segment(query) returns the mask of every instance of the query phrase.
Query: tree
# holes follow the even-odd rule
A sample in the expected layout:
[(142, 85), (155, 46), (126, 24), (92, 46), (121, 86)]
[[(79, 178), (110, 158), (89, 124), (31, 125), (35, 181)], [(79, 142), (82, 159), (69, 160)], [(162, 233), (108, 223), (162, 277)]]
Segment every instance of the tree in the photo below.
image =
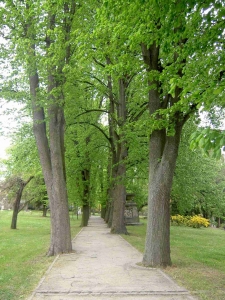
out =
[(32, 176), (31, 175), (27, 181), (23, 181), (21, 178), (17, 178), (16, 182), (18, 186), (16, 194), (16, 196), (15, 200), (13, 204), (13, 212), (11, 225), (11, 229), (16, 229), (17, 227), (17, 218), (18, 214), (21, 209), (20, 208), (20, 204), (23, 191), (26, 186), (34, 177)]
[[(16, 230), (17, 217), (18, 213), (27, 205), (31, 203), (35, 203), (40, 202), (43, 206), (43, 197), (42, 193), (46, 193), (45, 185), (43, 189), (43, 177), (41, 173), (41, 169), (38, 157), (37, 148), (36, 148), (34, 136), (32, 132), (32, 125), (27, 119), (27, 122), (20, 125), (17, 123), (17, 127), (11, 135), (11, 146), (7, 150), (7, 158), (1, 160), (1, 174), (3, 178), (3, 182), (2, 182), (4, 194), (7, 194), (7, 197), (13, 199), (13, 212), (11, 228)], [(21, 204), (21, 200), (22, 194), (25, 200), (25, 203)], [(26, 182), (23, 178), (29, 178)], [(32, 174), (35, 174), (35, 178)], [(30, 183), (28, 187), (28, 183)]]
[[(220, 57), (217, 41), (221, 45), (221, 31), (218, 24), (224, 23), (222, 16), (222, 1), (215, 2), (171, 1), (123, 1), (108, 1), (103, 4), (99, 17), (110, 32), (111, 36), (110, 42), (117, 46), (126, 44), (128, 49), (140, 54), (141, 51), (145, 69), (142, 73), (148, 93), (149, 120), (148, 124), (149, 132), (149, 177), (148, 222), (145, 251), (143, 260), (143, 264), (149, 266), (166, 266), (171, 264), (170, 251), (170, 195), (182, 128), (189, 117), (203, 105), (207, 109), (215, 104), (215, 94), (213, 94), (216, 85), (220, 83), (221, 66), (214, 68), (210, 55), (217, 59)], [(198, 73), (199, 67), (205, 64), (206, 56), (208, 63), (204, 69), (204, 75)], [(212, 71), (215, 81), (210, 84), (210, 75)], [(213, 38), (209, 39), (211, 34)]]
[[(81, 226), (87, 226), (90, 210), (98, 202), (104, 197), (105, 184), (104, 179), (104, 164), (107, 151), (107, 140), (103, 134), (104, 128), (100, 121), (99, 100), (96, 94), (93, 100), (91, 91), (84, 89), (80, 85), (79, 89), (81, 93), (76, 94), (77, 90), (71, 84), (70, 89), (71, 93), (66, 104), (65, 115), (68, 126), (66, 133), (66, 160), (67, 178), (69, 198), (70, 203), (76, 206), (81, 206), (83, 211)], [(77, 105), (74, 107), (74, 95), (76, 95)], [(101, 196), (100, 191), (104, 193)]]
[[(81, 48), (80, 56), (82, 64), (83, 56), (88, 61), (92, 68), (88, 70), (82, 65), (85, 71), (85, 79), (80, 79), (86, 84), (87, 88), (93, 89), (98, 95), (101, 93), (102, 101), (101, 111), (107, 114), (108, 126), (108, 133), (104, 135), (108, 141), (110, 150), (108, 164), (108, 180), (109, 184), (105, 218), (112, 233), (128, 233), (124, 221), (124, 213), (126, 198), (126, 173), (128, 154), (127, 132), (129, 120), (135, 116), (135, 108), (130, 105), (132, 99), (131, 86), (137, 71), (136, 67), (130, 67), (140, 63), (139, 59), (134, 56), (132, 52), (127, 51), (127, 45), (123, 43), (122, 39), (120, 44), (117, 39), (117, 45), (111, 42), (111, 38), (110, 29), (103, 23), (101, 9), (96, 18), (85, 24), (91, 24), (85, 31), (81, 29), (78, 40)], [(133, 64), (126, 65), (127, 62), (131, 62), (132, 58), (134, 60)], [(101, 5), (100, 1), (97, 6)]]
[[(5, 3), (2, 9), (3, 20), (2, 25), (6, 27), (6, 31), (12, 45), (15, 45), (17, 57), (26, 71), (27, 76), (29, 80), (30, 96), (31, 100), (30, 106), (32, 110), (33, 120), (33, 129), (37, 145), (50, 204), (51, 214), (51, 242), (48, 254), (55, 255), (59, 253), (68, 252), (72, 250), (70, 231), (69, 215), (65, 176), (64, 151), (64, 115), (63, 106), (64, 100), (63, 87), (65, 80), (63, 69), (65, 65), (69, 62), (70, 54), (70, 32), (75, 12), (76, 6), (75, 1), (65, 1), (59, 5), (52, 1), (42, 2), (34, 2), (29, 0), (22, 3), (18, 1), (14, 2), (8, 1)], [(49, 131), (45, 126), (49, 124)]]

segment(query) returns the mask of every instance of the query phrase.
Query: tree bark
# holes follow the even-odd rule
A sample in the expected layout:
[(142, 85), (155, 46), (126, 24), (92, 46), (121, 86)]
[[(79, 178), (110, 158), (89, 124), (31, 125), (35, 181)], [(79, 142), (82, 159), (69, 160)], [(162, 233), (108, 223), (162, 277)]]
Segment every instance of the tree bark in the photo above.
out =
[[(119, 183), (116, 183), (114, 188), (113, 195), (114, 200), (113, 211), (112, 220), (111, 233), (122, 234), (127, 234), (127, 230), (125, 225), (124, 214), (125, 210), (126, 194), (126, 188), (123, 182)], [(119, 169), (117, 174), (117, 178), (124, 175), (124, 170), (125, 166), (123, 165), (118, 167), (120, 168)]]
[(47, 206), (43, 205), (43, 209), (42, 210), (43, 214), (42, 215), (43, 217), (47, 217), (47, 210), (48, 210)]
[(64, 168), (63, 130), (64, 126), (64, 119), (62, 107), (60, 105), (60, 100), (55, 98), (50, 94), (56, 85), (55, 80), (51, 73), (51, 70), (48, 70), (48, 90), (50, 106), (48, 111), (49, 123), (49, 141), (48, 141), (45, 118), (45, 113), (39, 102), (38, 94), (39, 86), (39, 78), (37, 70), (35, 52), (35, 45), (32, 43), (35, 37), (31, 37), (31, 45), (28, 52), (29, 58), (29, 64), (28, 68), (32, 106), (33, 120), (33, 128), (45, 182), (48, 196), (51, 214), (51, 240), (48, 255), (56, 255), (60, 253), (67, 253), (72, 251), (69, 214)]
[(104, 219), (106, 214), (106, 207), (104, 206), (105, 207), (101, 206), (101, 218)]
[(117, 136), (116, 149), (117, 149), (116, 154), (115, 161), (113, 161), (113, 167), (112, 171), (113, 179), (113, 211), (112, 220), (111, 233), (122, 234), (127, 234), (127, 229), (126, 229), (124, 216), (126, 199), (126, 188), (125, 184), (126, 170), (126, 165), (125, 161), (127, 157), (127, 153), (126, 140), (124, 133), (124, 126), (126, 122), (127, 113), (126, 108), (126, 79), (119, 79), (119, 96), (117, 108), (118, 124), (121, 132)]
[(104, 219), (104, 220), (107, 224), (109, 220), (110, 209), (111, 205), (111, 202), (109, 198), (108, 199), (106, 205), (106, 211)]
[(18, 214), (20, 210), (20, 204), (22, 196), (23, 191), (25, 187), (34, 177), (35, 176), (31, 176), (25, 183), (22, 179), (18, 179), (18, 182), (19, 186), (18, 190), (16, 194), (16, 198), (13, 205), (13, 212), (11, 224), (11, 229), (17, 229), (17, 220)]
[(82, 216), (81, 223), (81, 227), (85, 227), (88, 226), (89, 217), (90, 213), (90, 208), (89, 204), (83, 204), (82, 209)]
[[(32, 102), (33, 120), (33, 128), (39, 155), (48, 195), (51, 214), (51, 240), (48, 255), (56, 255), (60, 253), (67, 253), (72, 251), (71, 237), (70, 232), (69, 212), (68, 205), (64, 168), (62, 148), (62, 130), (64, 120), (62, 108), (55, 105), (53, 103), (49, 109), (49, 136), (50, 144), (49, 146), (47, 135), (44, 109), (39, 106), (37, 93), (39, 86), (39, 80), (37, 71), (35, 69), (35, 73), (29, 75), (30, 83), (30, 90)], [(35, 61), (35, 57), (29, 57), (32, 59)], [(32, 49), (36, 49), (33, 45)], [(49, 94), (51, 91), (49, 87), (49, 89)]]
[(63, 112), (62, 108), (57, 105), (52, 104), (49, 110), (49, 132), (50, 150), (52, 178), (51, 192), (52, 198), (50, 199), (51, 219), (52, 220), (51, 225), (52, 230), (51, 237), (51, 244), (47, 255), (56, 255), (60, 253), (68, 253), (72, 251), (71, 237), (70, 228), (70, 222), (68, 202), (64, 169), (64, 151), (62, 146), (63, 142), (62, 134), (63, 134), (62, 128), (64, 127), (64, 119)]
[(112, 227), (113, 211), (114, 205), (113, 200), (114, 202), (113, 195), (113, 190), (112, 192), (112, 199), (111, 197), (109, 205), (108, 220), (107, 225), (110, 229)]
[(171, 265), (170, 250), (170, 193), (172, 185), (174, 171), (177, 157), (181, 131), (182, 127), (182, 124), (178, 124), (175, 136), (166, 138), (166, 142), (162, 157), (157, 159), (157, 155), (153, 154), (159, 152), (159, 146), (164, 138), (160, 131), (154, 132), (150, 141), (150, 158), (149, 167), (150, 171), (149, 178), (149, 183), (148, 214), (148, 221), (146, 239), (145, 250), (143, 260), (143, 265), (153, 267), (166, 266)]
[[(51, 214), (51, 241), (48, 255), (56, 255), (60, 253), (66, 253), (72, 250), (67, 192), (66, 187), (65, 161), (64, 158), (64, 121), (62, 88), (65, 81), (63, 70), (64, 65), (69, 62), (70, 56), (70, 34), (76, 9), (76, 2), (73, 0), (70, 2), (57, 6), (55, 2), (49, 2), (48, 11), (45, 16), (47, 29), (46, 32), (46, 53), (44, 54), (42, 49), (42, 56), (44, 63), (40, 59), (37, 64), (35, 40), (39, 40), (36, 35), (36, 26), (35, 22), (36, 18), (34, 10), (30, 6), (29, 2), (26, 3), (26, 11), (24, 23), (24, 37), (30, 44), (27, 48), (27, 71), (29, 79), (33, 119), (33, 128), (44, 178), (48, 195)], [(47, 80), (48, 91), (48, 100), (40, 101), (40, 95), (38, 69), (38, 65), (48, 68), (46, 71), (48, 78), (45, 78), (42, 88), (43, 90)], [(65, 44), (61, 44), (64, 57), (57, 57), (57, 54), (52, 51), (55, 45), (57, 36), (52, 34), (56, 26), (56, 22), (63, 30)], [(49, 131), (47, 134), (46, 125), (45, 112), (42, 102), (48, 103), (48, 113)], [(64, 17), (59, 24), (56, 18), (58, 12), (64, 11)]]
[[(174, 131), (174, 136), (169, 136), (166, 128), (159, 129), (153, 128), (150, 138), (149, 149), (149, 179), (148, 202), (148, 219), (146, 241), (143, 262), (144, 266), (158, 267), (171, 265), (170, 250), (170, 194), (178, 152), (182, 128), (187, 118), (184, 114), (177, 112), (169, 118)], [(157, 112), (172, 106), (180, 100), (181, 89), (176, 87), (174, 96), (169, 94), (161, 98), (160, 91), (160, 81), (153, 78), (149, 83), (149, 109), (150, 117), (154, 117), (155, 121), (160, 123), (161, 116)], [(144, 62), (145, 62), (147, 71), (151, 71), (159, 73), (163, 70), (160, 63), (159, 54), (160, 46), (154, 42), (149, 48), (142, 43), (142, 53)], [(182, 72), (179, 69), (178, 73), (181, 77)]]
[[(87, 150), (86, 149), (84, 157), (84, 161), (83, 163), (85, 167), (81, 172), (82, 181), (83, 195), (82, 200), (83, 206), (83, 210), (81, 223), (81, 227), (86, 226), (88, 226), (88, 223), (90, 215), (90, 193), (91, 189), (90, 182), (90, 162), (89, 151)], [(85, 140), (85, 142), (88, 150), (88, 146), (90, 142), (90, 136), (87, 136)]]

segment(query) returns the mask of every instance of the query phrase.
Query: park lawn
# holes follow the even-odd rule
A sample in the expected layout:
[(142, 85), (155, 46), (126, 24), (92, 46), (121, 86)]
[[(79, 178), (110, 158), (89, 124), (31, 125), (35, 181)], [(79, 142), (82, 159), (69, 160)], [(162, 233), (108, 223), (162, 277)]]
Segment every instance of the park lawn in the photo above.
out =
[[(173, 265), (163, 270), (169, 275), (180, 285), (189, 290), (200, 299), (205, 300), (225, 300), (225, 231), (220, 229), (206, 228), (197, 229), (188, 227), (178, 226), (171, 226), (171, 256)], [(146, 220), (140, 221), (144, 223), (144, 226), (129, 226), (128, 229), (130, 235), (123, 236), (127, 241), (143, 253), (144, 249), (146, 229)]]
[[(26, 299), (26, 297), (30, 295), (40, 280), (44, 273), (53, 261), (55, 257), (48, 257), (45, 255), (48, 249), (50, 241), (50, 217), (42, 218), (42, 212), (38, 211), (25, 212), (25, 211), (20, 212), (18, 216), (17, 230), (11, 230), (10, 227), (11, 223), (12, 211), (0, 211), (0, 300), (7, 300)], [(80, 230), (80, 220), (77, 220), (74, 215), (71, 219), (71, 234), (73, 238)]]

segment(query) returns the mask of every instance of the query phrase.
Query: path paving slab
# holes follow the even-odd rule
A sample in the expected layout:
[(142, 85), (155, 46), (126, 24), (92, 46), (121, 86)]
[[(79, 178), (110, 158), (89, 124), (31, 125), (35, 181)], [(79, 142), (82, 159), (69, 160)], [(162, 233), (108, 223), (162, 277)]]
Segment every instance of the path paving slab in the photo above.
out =
[(179, 286), (169, 277), (159, 269), (149, 268), (145, 268), (138, 265), (142, 260), (142, 254), (133, 247), (121, 237), (118, 235), (112, 235), (103, 220), (99, 217), (91, 216), (88, 227), (83, 228), (73, 241), (73, 253), (61, 255), (57, 257), (33, 293), (29, 300), (39, 300), (43, 299), (60, 300), (70, 300), (72, 299), (87, 300), (91, 299), (96, 300), (118, 299), (137, 300), (192, 300), (196, 299), (185, 289)]

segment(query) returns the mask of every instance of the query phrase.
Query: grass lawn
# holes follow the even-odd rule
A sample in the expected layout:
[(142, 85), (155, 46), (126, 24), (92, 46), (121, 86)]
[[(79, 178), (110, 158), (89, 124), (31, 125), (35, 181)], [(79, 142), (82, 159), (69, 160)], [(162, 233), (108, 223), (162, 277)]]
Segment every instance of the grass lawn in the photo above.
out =
[[(48, 249), (50, 241), (50, 217), (42, 218), (42, 212), (31, 211), (33, 212), (20, 212), (18, 216), (17, 230), (11, 230), (10, 227), (11, 223), (12, 211), (0, 211), (0, 300), (9, 300), (26, 299), (26, 297), (30, 295), (49, 266), (54, 259), (54, 257), (48, 257), (45, 255)], [(71, 224), (72, 238), (79, 232), (80, 219), (78, 222), (75, 216), (71, 218)]]
[[(225, 231), (220, 229), (204, 228), (197, 229), (188, 227), (171, 226), (171, 254), (173, 265), (163, 270), (170, 276), (180, 285), (188, 289), (189, 290), (200, 299), (207, 300), (225, 300)], [(122, 236), (130, 243), (140, 251), (143, 252), (144, 250), (146, 227), (146, 220), (140, 220), (145, 224), (142, 226), (128, 226), (129, 236)]]

